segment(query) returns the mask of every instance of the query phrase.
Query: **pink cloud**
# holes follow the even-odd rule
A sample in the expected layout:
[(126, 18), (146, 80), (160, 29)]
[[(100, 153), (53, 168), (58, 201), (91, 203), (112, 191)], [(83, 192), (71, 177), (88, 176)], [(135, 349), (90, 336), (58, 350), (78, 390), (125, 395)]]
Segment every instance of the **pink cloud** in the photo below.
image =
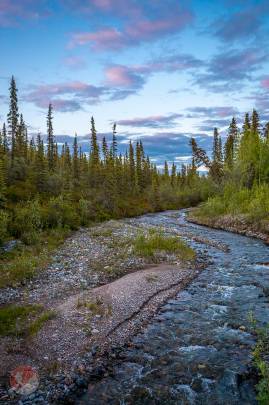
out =
[(18, 1), (16, 0), (0, 0), (0, 26), (5, 27), (15, 25), (17, 24), (19, 20), (24, 19), (38, 20), (42, 17), (49, 15), (49, 11), (46, 8), (45, 1), (23, 0)]
[(125, 42), (124, 38), (121, 32), (120, 32), (115, 29), (111, 28), (107, 28), (93, 33), (79, 33), (73, 34), (72, 38), (69, 44), (69, 47), (72, 48), (78, 45), (85, 45), (91, 43), (93, 49), (97, 50), (110, 49), (117, 49), (123, 47)]
[(150, 39), (160, 35), (161, 34), (171, 34), (186, 27), (192, 20), (192, 14), (188, 12), (184, 12), (179, 15), (171, 16), (171, 15), (167, 18), (160, 19), (151, 21), (149, 20), (139, 21), (135, 26), (129, 26), (126, 30), (127, 35), (134, 40), (141, 40)]
[(71, 111), (76, 111), (82, 108), (82, 103), (92, 103), (96, 104), (100, 101), (100, 97), (108, 93), (106, 88), (102, 86), (95, 86), (79, 81), (73, 81), (73, 82), (32, 86), (29, 92), (24, 96), (24, 100), (33, 103), (39, 107), (43, 108), (47, 108), (48, 104), (51, 102), (56, 110), (64, 112)]
[(137, 4), (136, 0), (128, 0), (128, 6), (126, 6), (126, 0), (62, 0), (63, 5), (67, 7), (73, 11), (74, 10), (87, 15), (92, 15), (97, 12), (108, 13), (114, 12), (113, 13), (114, 16), (122, 16), (133, 19), (134, 18), (142, 15), (142, 6)]
[[(75, 33), (71, 36), (70, 47), (85, 45), (89, 44), (91, 48), (98, 51), (105, 50), (114, 50), (121, 49), (128, 46), (137, 45), (144, 41), (150, 41), (159, 39), (166, 35), (178, 33), (187, 27), (193, 21), (193, 14), (189, 10), (176, 7), (174, 10), (166, 9), (162, 16), (159, 16), (160, 10), (157, 14), (153, 14), (153, 18), (149, 19), (145, 14), (137, 18), (137, 16), (126, 23), (121, 30), (114, 28), (103, 28), (94, 32)], [(108, 7), (110, 4), (110, 0), (102, 5)]]
[(202, 66), (202, 62), (190, 55), (184, 54), (178, 54), (159, 59), (142, 65), (124, 66), (126, 65), (108, 65), (105, 70), (106, 83), (110, 86), (116, 86), (140, 89), (145, 83), (147, 78), (151, 75), (157, 72), (173, 72), (201, 67)]
[(144, 82), (143, 78), (139, 75), (135, 74), (131, 69), (126, 66), (120, 65), (112, 65), (114, 66), (107, 67), (105, 72), (106, 78), (108, 84), (111, 85), (122, 87), (141, 87), (144, 83)]
[(261, 82), (261, 86), (266, 89), (269, 89), (269, 76), (268, 78), (264, 78)]

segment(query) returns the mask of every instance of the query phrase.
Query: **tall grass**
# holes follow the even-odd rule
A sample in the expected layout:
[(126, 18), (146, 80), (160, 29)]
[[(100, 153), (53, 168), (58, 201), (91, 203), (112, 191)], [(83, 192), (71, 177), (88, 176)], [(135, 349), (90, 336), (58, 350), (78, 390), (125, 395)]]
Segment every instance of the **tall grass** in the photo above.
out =
[(178, 255), (181, 259), (186, 260), (190, 260), (194, 258), (195, 254), (193, 250), (182, 240), (177, 236), (167, 236), (160, 232), (155, 231), (151, 231), (146, 235), (142, 234), (138, 235), (134, 241), (133, 245), (133, 249), (134, 253), (140, 256), (147, 257), (154, 257), (158, 252), (163, 251), (169, 253), (173, 253)]

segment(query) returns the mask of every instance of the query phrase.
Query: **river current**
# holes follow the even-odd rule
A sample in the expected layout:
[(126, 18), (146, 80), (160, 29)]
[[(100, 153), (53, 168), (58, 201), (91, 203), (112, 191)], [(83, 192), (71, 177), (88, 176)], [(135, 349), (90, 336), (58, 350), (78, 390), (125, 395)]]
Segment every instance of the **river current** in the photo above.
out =
[[(160, 226), (170, 231), (184, 231), (184, 237), (196, 251), (208, 255), (209, 264), (185, 290), (178, 293), (174, 299), (170, 299), (159, 311), (144, 330), (132, 339), (132, 347), (124, 350), (119, 361), (115, 363), (112, 376), (105, 377), (94, 385), (83, 398), (78, 400), (77, 404), (153, 405), (178, 404), (211, 405), (256, 404), (255, 381), (252, 371), (252, 353), (256, 338), (251, 332), (250, 317), (255, 319), (259, 328), (269, 323), (269, 248), (261, 241), (227, 232), (208, 228), (189, 223), (185, 219), (185, 210), (177, 212), (171, 211), (143, 216), (129, 221), (135, 224), (147, 224)], [(201, 238), (226, 245), (229, 249), (225, 252), (213, 246), (206, 245), (193, 239), (201, 240)]]

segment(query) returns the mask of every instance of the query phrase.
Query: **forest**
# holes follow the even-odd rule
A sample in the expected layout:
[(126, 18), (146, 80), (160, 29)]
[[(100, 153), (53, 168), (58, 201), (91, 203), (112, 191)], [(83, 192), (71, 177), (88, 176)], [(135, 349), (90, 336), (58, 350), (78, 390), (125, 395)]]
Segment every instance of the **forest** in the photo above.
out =
[[(130, 142), (124, 155), (118, 154), (116, 123), (112, 129), (112, 141), (110, 145), (104, 137), (99, 143), (94, 118), (90, 120), (89, 140), (90, 148), (89, 156), (82, 152), (75, 136), (72, 148), (66, 143), (59, 149), (53, 130), (53, 105), (48, 105), (47, 122), (47, 141), (43, 141), (40, 134), (31, 138), (27, 135), (27, 127), (18, 105), (18, 92), (14, 76), (10, 83), (9, 113), (0, 133), (0, 243), (4, 244), (11, 240), (18, 240), (24, 247), (11, 257), (15, 264), (7, 277), (2, 278), (1, 284), (5, 285), (11, 281), (31, 277), (31, 268), (43, 263), (42, 255), (46, 258), (49, 250), (55, 248), (71, 231), (92, 223), (109, 219), (135, 216), (144, 213), (195, 206), (201, 203), (196, 215), (213, 218), (228, 214), (237, 215), (244, 214), (249, 222), (258, 224), (264, 232), (268, 232), (269, 192), (269, 122), (262, 128), (257, 110), (245, 115), (242, 129), (239, 128), (234, 117), (228, 129), (227, 137), (221, 137), (217, 128), (214, 129), (212, 158), (197, 144), (195, 138), (189, 139), (192, 152), (192, 164), (181, 167), (179, 171), (174, 163), (170, 169), (165, 161), (163, 170), (158, 170), (147, 155), (141, 141)], [(208, 175), (201, 175), (198, 168), (202, 165), (208, 169)], [(18, 254), (22, 264), (18, 270), (16, 263)], [(5, 255), (0, 266), (6, 266)], [(44, 254), (44, 242), (47, 247)]]
[(124, 156), (117, 152), (116, 123), (112, 127), (113, 139), (110, 146), (104, 137), (99, 145), (94, 118), (91, 118), (89, 135), (90, 153), (88, 157), (78, 147), (76, 135), (72, 149), (66, 144), (59, 150), (53, 131), (53, 106), (49, 104), (47, 118), (47, 141), (45, 145), (39, 133), (35, 138), (29, 139), (23, 115), (19, 113), (17, 88), (13, 77), (10, 87), (10, 104), (7, 122), (3, 124), (0, 139), (0, 214), (1, 218), (0, 239), (3, 243), (7, 237), (15, 237), (30, 245), (36, 242), (43, 231), (57, 228), (74, 229), (94, 221), (138, 215), (143, 213), (177, 208), (194, 205), (207, 198), (211, 187), (207, 178), (198, 176), (195, 165), (185, 166), (178, 172), (174, 164), (170, 173), (166, 161), (164, 172), (160, 172), (145, 153), (142, 142), (130, 142)]

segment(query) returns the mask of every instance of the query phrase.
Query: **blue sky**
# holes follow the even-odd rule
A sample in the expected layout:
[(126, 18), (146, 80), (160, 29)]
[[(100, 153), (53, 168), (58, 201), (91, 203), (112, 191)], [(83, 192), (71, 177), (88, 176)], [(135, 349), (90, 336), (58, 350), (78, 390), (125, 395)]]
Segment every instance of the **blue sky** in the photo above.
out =
[(232, 116), (236, 116), (240, 124), (244, 112), (257, 108), (264, 120), (269, 118), (269, 45), (267, 40), (269, 32), (269, 1), (233, 0), (164, 0), (0, 0), (0, 47), (1, 53), (0, 76), (0, 120), (4, 121), (7, 110), (9, 78), (14, 73), (19, 90), (20, 108), (29, 127), (29, 133), (46, 132), (45, 114), (50, 101), (54, 107), (54, 124), (55, 134), (73, 136), (76, 131), (86, 151), (90, 117), (94, 115), (100, 137), (111, 132), (112, 122), (117, 122), (119, 142), (123, 151), (129, 139), (142, 138), (147, 152), (160, 165), (165, 159), (182, 164), (190, 154), (188, 143), (190, 135), (195, 137), (209, 151), (213, 129), (216, 125), (223, 134)]

